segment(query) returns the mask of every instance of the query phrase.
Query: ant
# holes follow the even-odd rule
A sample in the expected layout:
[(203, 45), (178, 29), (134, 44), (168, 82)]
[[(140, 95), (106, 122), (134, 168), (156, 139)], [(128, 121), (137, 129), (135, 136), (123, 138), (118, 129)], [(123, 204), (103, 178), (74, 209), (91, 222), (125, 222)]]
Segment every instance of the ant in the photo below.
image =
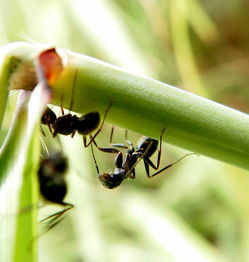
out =
[[(55, 113), (49, 108), (47, 107), (42, 116), (41, 121), (42, 124), (46, 124), (48, 126), (51, 133), (54, 138), (58, 134), (69, 135), (73, 138), (77, 130), (79, 134), (83, 135), (83, 139), (84, 147), (88, 147), (93, 141), (100, 132), (103, 126), (106, 116), (112, 105), (112, 101), (105, 112), (104, 117), (101, 124), (100, 123), (100, 114), (94, 111), (86, 114), (79, 117), (76, 115), (72, 115), (70, 112), (72, 108), (73, 104), (73, 98), (77, 75), (77, 69), (75, 71), (72, 88), (72, 97), (69, 109), (69, 113), (65, 115), (61, 100), (61, 108), (62, 116), (56, 117)], [(89, 135), (98, 128), (99, 124), (100, 124), (99, 128), (96, 132), (91, 138), (87, 144), (87, 135)]]
[(50, 220), (51, 224), (48, 229), (50, 229), (59, 223), (62, 220), (58, 220), (63, 214), (74, 207), (74, 205), (69, 203), (64, 202), (63, 200), (66, 195), (67, 191), (67, 186), (64, 178), (68, 168), (68, 164), (67, 160), (62, 153), (58, 152), (49, 155), (49, 156), (41, 160), (38, 171), (38, 177), (40, 192), (44, 199), (50, 202), (61, 205), (67, 207), (60, 211), (49, 216), (41, 221), (42, 222), (48, 219), (53, 218)]
[[(124, 144), (110, 144), (113, 146), (127, 150), (125, 156), (118, 149), (109, 147), (105, 148), (98, 147), (95, 141), (93, 141), (96, 147), (101, 151), (109, 153), (117, 153), (115, 160), (115, 168), (113, 173), (100, 173), (99, 168), (94, 155), (93, 147), (91, 145), (92, 154), (95, 164), (99, 179), (104, 187), (111, 189), (118, 187), (123, 181), (127, 178), (135, 179), (135, 168), (139, 161), (143, 160), (146, 172), (148, 178), (151, 178), (159, 174), (174, 165), (185, 157), (197, 153), (189, 153), (172, 163), (158, 170), (160, 163), (161, 156), (162, 138), (165, 129), (163, 129), (160, 136), (160, 142), (150, 137), (142, 136), (138, 142), (136, 149), (133, 145), (127, 138), (127, 131), (126, 134), (126, 142), (128, 146)], [(150, 157), (158, 150), (156, 166), (151, 160)], [(157, 171), (153, 174), (150, 174), (149, 166), (150, 167)], [(113, 130), (112, 129), (110, 142), (112, 138)], [(158, 148), (159, 143), (159, 150)]]
[[(81, 135), (83, 135), (83, 139), (84, 147), (88, 147), (94, 140), (100, 132), (102, 129), (106, 116), (112, 105), (112, 103), (111, 103), (106, 110), (101, 125), (100, 122), (100, 116), (98, 112), (91, 112), (79, 117), (70, 113), (66, 114), (65, 115), (63, 110), (62, 112), (62, 116), (58, 117), (53, 124), (52, 127), (54, 129), (53, 136), (54, 137), (58, 134), (66, 135), (70, 135), (70, 133), (73, 138), (76, 132), (76, 131)], [(100, 123), (100, 126), (94, 135), (90, 137), (90, 140), (87, 144), (87, 135), (89, 135), (95, 130), (96, 130), (99, 125)]]

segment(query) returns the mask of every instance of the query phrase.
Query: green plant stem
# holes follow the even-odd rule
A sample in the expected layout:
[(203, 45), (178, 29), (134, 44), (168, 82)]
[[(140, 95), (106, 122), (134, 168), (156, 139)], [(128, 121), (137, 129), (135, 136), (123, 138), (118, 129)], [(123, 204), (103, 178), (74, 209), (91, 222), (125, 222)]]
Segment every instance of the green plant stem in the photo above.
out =
[(73, 106), (72, 110), (79, 113), (85, 113), (93, 110), (99, 111), (102, 115), (112, 100), (113, 105), (107, 117), (107, 121), (114, 124), (140, 133), (158, 139), (164, 126), (166, 130), (163, 140), (183, 148), (247, 169), (249, 169), (249, 117), (245, 114), (233, 109), (152, 79), (138, 76), (114, 66), (86, 56), (65, 50), (59, 49), (68, 59), (63, 73), (52, 88), (54, 95), (52, 103), (59, 106), (63, 96), (63, 107), (69, 108), (70, 102), (72, 98), (72, 88), (73, 78), (77, 68), (77, 76), (75, 90), (73, 97)]

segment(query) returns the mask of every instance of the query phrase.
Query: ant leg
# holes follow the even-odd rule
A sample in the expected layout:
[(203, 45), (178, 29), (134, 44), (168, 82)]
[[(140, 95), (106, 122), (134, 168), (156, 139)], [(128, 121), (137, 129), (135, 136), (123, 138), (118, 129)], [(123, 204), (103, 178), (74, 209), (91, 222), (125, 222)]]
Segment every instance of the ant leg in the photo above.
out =
[(144, 157), (144, 164), (147, 176), (150, 178), (149, 166), (156, 170), (158, 170), (158, 169), (160, 165), (161, 155), (162, 141), (162, 137), (165, 130), (165, 128), (164, 128), (161, 133), (160, 135), (160, 139), (158, 152), (157, 159), (157, 164), (155, 165), (148, 157)]
[(197, 153), (187, 153), (189, 154), (185, 154), (185, 155), (174, 162), (161, 169), (155, 173), (147, 177), (151, 178), (170, 168), (171, 167), (186, 157), (190, 155), (196, 154), (197, 156)]
[[(93, 142), (97, 148), (101, 151), (109, 153), (116, 153), (118, 154), (115, 160), (115, 165), (120, 165), (120, 157), (121, 159), (121, 167), (122, 165), (122, 153), (116, 149), (112, 148), (102, 148), (98, 147), (95, 141), (93, 139)], [(95, 165), (96, 169), (98, 174), (100, 174), (99, 168), (96, 160), (92, 144), (91, 145), (91, 149), (92, 155)], [(121, 153), (121, 157), (120, 155)]]
[(130, 155), (133, 160), (134, 158), (135, 162), (131, 167), (130, 165), (130, 169), (127, 171), (126, 176), (126, 177), (130, 177), (131, 172), (134, 175), (133, 171), (138, 163), (143, 159), (146, 162), (145, 157), (148, 151), (149, 150), (152, 143), (151, 141), (148, 145), (148, 147), (144, 150), (138, 150), (134, 151), (134, 147), (132, 146), (130, 150), (131, 150), (131, 153), (127, 154), (127, 158)]
[[(114, 124), (111, 129), (110, 138), (110, 145), (114, 145), (112, 142), (114, 131)], [(128, 138), (128, 132), (129, 131), (125, 130), (125, 140), (128, 140), (127, 136)]]
[[(114, 132), (114, 125), (113, 125), (111, 130), (110, 139), (110, 145), (116, 147), (125, 149), (129, 149), (128, 148), (126, 145), (117, 143), (112, 143), (112, 140)], [(131, 147), (132, 145), (133, 144), (129, 141), (128, 140), (127, 137), (127, 132), (129, 131), (125, 130), (125, 141), (128, 141), (128, 142), (127, 142)]]
[[(146, 172), (146, 173), (149, 179), (151, 177), (149, 169), (149, 167), (151, 167), (155, 170), (158, 170), (159, 164), (158, 166), (154, 166), (156, 165), (147, 157), (144, 157), (144, 165)], [(160, 161), (159, 162), (160, 164)]]
[(51, 134), (53, 135), (53, 131), (51, 125), (52, 124), (48, 124), (48, 127)]
[(132, 142), (128, 140), (124, 141), (129, 145), (132, 150), (134, 147)]
[(97, 172), (97, 174), (101, 173), (99, 172), (99, 168), (95, 157), (93, 147), (91, 143), (91, 149), (92, 155), (95, 165)]
[(100, 132), (101, 131), (105, 121), (107, 114), (111, 107), (113, 103), (112, 101), (105, 112), (102, 122), (99, 128), (96, 133), (92, 136), (90, 136), (90, 140), (88, 144), (87, 144), (85, 141), (84, 146), (87, 147), (90, 145)]
[(83, 135), (83, 142), (85, 148), (87, 144), (86, 138), (87, 137)]
[(149, 166), (148, 162), (144, 159), (144, 165), (146, 172), (148, 178), (150, 178)]
[(57, 134), (58, 133), (56, 129), (55, 128), (53, 133), (52, 134), (54, 138)]
[(110, 138), (109, 143), (112, 144), (112, 142), (114, 131), (114, 124), (111, 129)]
[(76, 132), (76, 130), (74, 130), (71, 135), (71, 138), (73, 138)]
[(70, 203), (63, 203), (63, 205), (68, 206), (68, 207), (62, 210), (52, 214), (52, 215), (49, 216), (45, 218), (38, 222), (43, 222), (51, 218), (52, 218), (51, 222), (52, 221), (64, 214), (66, 212), (74, 207), (74, 205)]
[(69, 203), (63, 203), (63, 205), (69, 206), (68, 207), (51, 215), (40, 221), (41, 222), (43, 222), (49, 219), (51, 219), (48, 222), (48, 226), (47, 226), (45, 231), (44, 233), (48, 232), (50, 230), (58, 224), (65, 218), (61, 216), (66, 213), (68, 211), (74, 207), (75, 206)]
[[(151, 168), (152, 167), (157, 170), (158, 169), (160, 165), (161, 155), (162, 141), (162, 137), (165, 130), (165, 129), (164, 127), (160, 135), (159, 150), (158, 149), (157, 163), (156, 168), (154, 168), (151, 164)], [(152, 161), (148, 161), (151, 162), (152, 164)]]
[(61, 103), (60, 108), (61, 106), (61, 112), (63, 116), (64, 114), (63, 101), (63, 94), (61, 97)]
[(50, 230), (60, 223), (65, 217), (62, 217), (62, 215), (66, 213), (68, 211), (74, 207), (72, 204), (66, 203), (65, 204), (70, 206), (66, 208), (58, 212), (57, 212), (39, 222), (42, 222), (52, 217), (53, 218), (48, 221), (48, 226), (47, 224), (46, 229), (44, 233), (48, 232)]
[(126, 128), (125, 133), (125, 141), (129, 146), (133, 148), (133, 144), (128, 138), (128, 131)]
[(99, 147), (94, 139), (93, 142), (94, 144), (98, 149), (99, 150), (103, 152), (110, 153), (119, 153), (120, 151), (114, 148), (108, 147)]
[(151, 167), (155, 170), (158, 170), (159, 165), (157, 166), (155, 166), (155, 165), (148, 157), (144, 157), (144, 165), (146, 172), (146, 173), (149, 179), (151, 177), (150, 174), (149, 167)]
[(111, 144), (111, 146), (124, 149), (128, 149), (128, 147), (127, 146), (123, 144), (117, 144), (119, 143), (115, 144)]
[(135, 167), (132, 171), (132, 173), (128, 176), (130, 177), (128, 178), (135, 179)]
[(49, 231), (57, 225), (64, 219), (66, 218), (64, 217), (59, 217), (55, 222), (54, 220), (51, 224), (50, 222), (52, 221), (49, 221), (49, 223), (46, 227), (45, 230), (46, 231), (42, 233), (44, 234)]

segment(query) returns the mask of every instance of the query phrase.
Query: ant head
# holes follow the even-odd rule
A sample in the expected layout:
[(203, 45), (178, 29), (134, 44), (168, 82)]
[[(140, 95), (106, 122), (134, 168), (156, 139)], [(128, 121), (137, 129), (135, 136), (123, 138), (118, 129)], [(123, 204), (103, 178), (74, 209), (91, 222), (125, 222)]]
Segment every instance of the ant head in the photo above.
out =
[(41, 160), (40, 165), (38, 172), (39, 176), (48, 177), (52, 178), (50, 177), (60, 176), (64, 174), (67, 171), (68, 165), (66, 156), (65, 158), (62, 153), (58, 152), (50, 155), (47, 157)]
[(103, 173), (101, 174), (99, 174), (98, 177), (101, 182), (103, 186), (109, 189), (112, 189), (117, 187), (121, 184), (124, 179), (122, 175), (123, 174)]
[(93, 132), (98, 126), (100, 122), (100, 116), (98, 112), (91, 112), (89, 113), (84, 115), (79, 118), (76, 124), (76, 128), (79, 134), (86, 135), (87, 135)]
[(46, 125), (47, 124), (53, 124), (55, 122), (56, 118), (57, 118), (55, 113), (48, 107), (47, 107), (44, 112), (41, 119), (41, 123)]

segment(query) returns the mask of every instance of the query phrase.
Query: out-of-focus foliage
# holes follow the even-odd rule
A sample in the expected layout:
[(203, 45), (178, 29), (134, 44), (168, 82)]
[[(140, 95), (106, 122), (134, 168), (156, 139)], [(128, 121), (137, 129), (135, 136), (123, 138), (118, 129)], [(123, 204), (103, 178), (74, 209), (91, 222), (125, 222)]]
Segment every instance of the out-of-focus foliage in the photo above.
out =
[[(95, 168), (89, 150), (84, 149), (80, 137), (62, 139), (63, 149), (70, 161), (68, 201), (75, 204), (75, 209), (70, 212), (70, 216), (52, 230), (40, 238), (40, 261), (192, 261), (249, 261), (249, 206), (248, 202), (249, 178), (245, 171), (201, 157), (189, 157), (170, 170), (165, 174), (148, 180), (141, 162), (138, 167), (137, 178), (126, 182), (120, 188), (113, 190), (104, 189), (97, 180)], [(1, 0), (0, 5), (0, 41), (1, 45), (20, 40), (36, 42), (43, 42), (77, 51), (127, 68), (137, 73), (153, 77), (162, 81), (208, 97), (245, 112), (249, 112), (249, 45), (248, 11), (249, 3), (245, 0), (216, 1), (212, 0), (100, 0), (82, 1), (78, 0), (46, 1), (17, 0), (7, 1)], [(111, 171), (114, 166), (114, 157), (96, 151), (96, 157), (101, 171)], [(166, 144), (163, 149), (161, 167), (185, 153)], [(0, 134), (1, 142), (8, 129), (10, 116), (13, 112), (13, 104), (10, 100), (2, 130)], [(107, 125), (98, 139), (98, 144), (107, 145), (111, 126)], [(124, 142), (123, 130), (116, 128), (114, 142)], [(135, 144), (140, 135), (129, 132), (129, 138)], [(48, 132), (44, 143), (51, 143)], [(52, 208), (42, 213), (50, 214), (55, 210)]]

